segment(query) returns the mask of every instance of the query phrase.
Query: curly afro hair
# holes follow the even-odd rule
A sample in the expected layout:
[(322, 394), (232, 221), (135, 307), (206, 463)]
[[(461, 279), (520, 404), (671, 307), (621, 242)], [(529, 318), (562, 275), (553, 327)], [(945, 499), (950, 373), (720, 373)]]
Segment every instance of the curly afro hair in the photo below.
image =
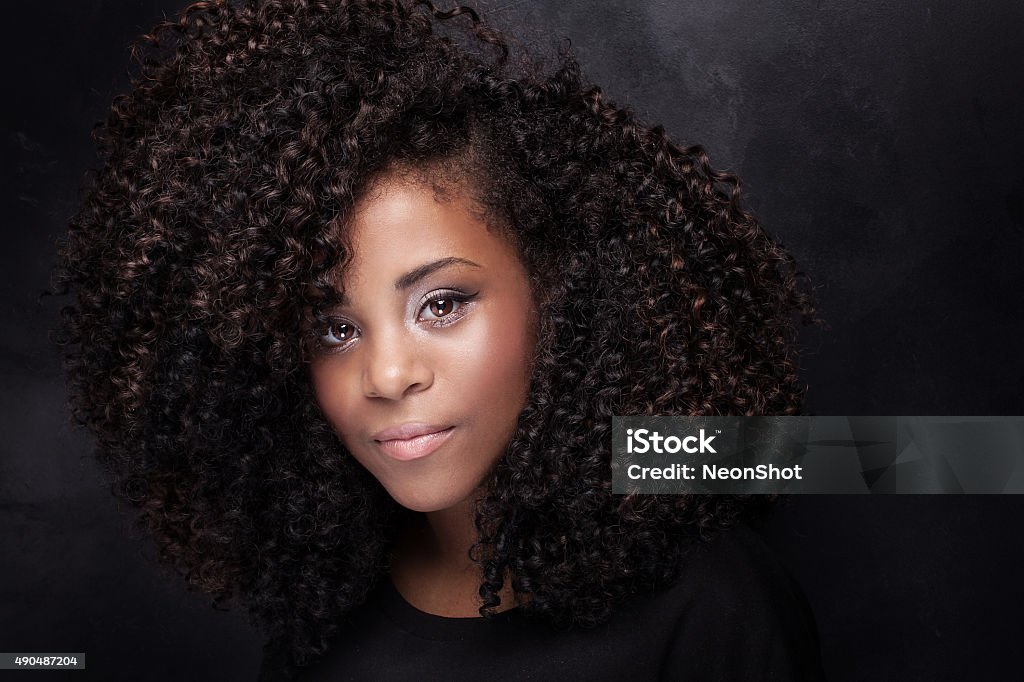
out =
[(741, 206), (739, 180), (711, 168), (701, 147), (677, 147), (660, 127), (647, 127), (584, 81), (572, 57), (562, 53), (553, 72), (510, 59), (507, 41), (466, 7), (442, 12), (429, 3), (394, 0), (269, 0), (261, 2), (198, 1), (142, 38), (131, 92), (116, 98), (108, 118), (94, 132), (103, 165), (91, 175), (82, 207), (71, 222), (55, 281), (75, 298), (62, 312), (62, 331), (75, 417), (95, 434), (99, 457), (161, 547), (161, 558), (219, 601), (238, 600), (300, 665), (322, 654), (345, 613), (361, 603), (384, 571), (400, 510), (373, 478), (353, 460), (326, 422), (314, 398), (308, 376), (309, 334), (335, 299), (334, 274), (350, 256), (343, 229), (354, 205), (375, 177), (394, 169), (444, 169), (516, 244), (543, 304), (531, 396), (508, 450), (489, 476), (476, 515), (483, 615), (491, 614), (508, 579), (526, 613), (564, 624), (594, 625), (626, 596), (671, 583), (687, 541), (736, 522), (750, 501), (724, 496), (614, 496), (610, 484), (611, 415), (786, 415), (798, 413), (803, 397), (797, 374), (796, 332), (814, 314), (792, 259)]

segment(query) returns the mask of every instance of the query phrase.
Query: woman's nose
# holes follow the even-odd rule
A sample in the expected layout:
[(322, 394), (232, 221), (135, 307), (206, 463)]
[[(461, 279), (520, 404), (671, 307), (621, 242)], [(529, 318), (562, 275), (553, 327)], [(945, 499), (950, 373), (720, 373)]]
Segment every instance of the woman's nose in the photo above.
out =
[(369, 344), (363, 375), (363, 393), (368, 397), (398, 400), (408, 395), (428, 388), (433, 382), (433, 373), (425, 361), (420, 348), (410, 334), (397, 331), (379, 334)]

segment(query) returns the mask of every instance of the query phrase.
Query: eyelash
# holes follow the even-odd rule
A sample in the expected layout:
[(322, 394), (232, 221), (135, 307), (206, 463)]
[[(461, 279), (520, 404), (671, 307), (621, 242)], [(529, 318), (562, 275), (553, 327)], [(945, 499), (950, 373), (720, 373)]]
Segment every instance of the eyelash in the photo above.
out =
[[(426, 318), (432, 327), (438, 328), (448, 326), (456, 322), (466, 314), (466, 306), (476, 297), (476, 293), (471, 294), (453, 289), (443, 289), (430, 292), (421, 299), (418, 320), (423, 311), (429, 309), (430, 304), (439, 301), (453, 301), (459, 305), (454, 310), (439, 318)], [(320, 348), (329, 351), (342, 351), (348, 347), (353, 339), (337, 342), (325, 342), (325, 337), (332, 334), (332, 330), (339, 325), (348, 325), (358, 332), (358, 327), (344, 318), (333, 318), (328, 321), (327, 329), (318, 337), (317, 344)]]

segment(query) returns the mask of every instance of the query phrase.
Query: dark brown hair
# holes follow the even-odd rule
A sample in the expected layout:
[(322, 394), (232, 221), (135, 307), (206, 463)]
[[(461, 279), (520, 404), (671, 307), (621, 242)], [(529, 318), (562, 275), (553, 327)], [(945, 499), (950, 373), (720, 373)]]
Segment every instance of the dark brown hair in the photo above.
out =
[(568, 54), (550, 74), (512, 67), (504, 40), (464, 8), (442, 13), (429, 3), (388, 0), (270, 0), (250, 3), (197, 2), (144, 38), (132, 90), (116, 99), (96, 138), (102, 161), (64, 243), (58, 283), (75, 296), (64, 312), (62, 332), (76, 417), (96, 435), (100, 457), (161, 546), (163, 558), (217, 599), (237, 598), (302, 663), (322, 652), (344, 613), (360, 603), (386, 567), (386, 554), (399, 509), (372, 477), (353, 460), (322, 417), (309, 385), (303, 335), (334, 295), (329, 271), (348, 256), (339, 231), (367, 183), (386, 169), (475, 159), (473, 173), (461, 168), (480, 204), (513, 235), (543, 301), (542, 335), (530, 399), (508, 451), (489, 478), (477, 518), (485, 615), (508, 578), (528, 613), (564, 623), (599, 623), (619, 599), (672, 581), (686, 540), (734, 522), (747, 506), (742, 498), (612, 495), (609, 481), (612, 414), (796, 414), (802, 402), (794, 340), (799, 317), (813, 314), (790, 257), (741, 206), (739, 180), (711, 168), (701, 147), (681, 148), (588, 85)]

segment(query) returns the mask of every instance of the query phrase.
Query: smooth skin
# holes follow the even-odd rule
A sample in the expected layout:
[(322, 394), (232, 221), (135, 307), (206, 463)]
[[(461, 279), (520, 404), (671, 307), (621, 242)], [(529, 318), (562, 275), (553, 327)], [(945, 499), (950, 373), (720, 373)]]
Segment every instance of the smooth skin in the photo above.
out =
[[(436, 615), (469, 617), (479, 615), (478, 570), (467, 555), (476, 538), (472, 508), (483, 480), (507, 448), (529, 393), (531, 359), (536, 341), (536, 308), (526, 270), (509, 240), (483, 222), (479, 208), (458, 187), (439, 198), (433, 189), (397, 175), (380, 180), (356, 206), (349, 230), (354, 257), (338, 276), (344, 303), (328, 312), (332, 324), (323, 330), (309, 371), (320, 409), (351, 454), (374, 475), (400, 505), (423, 514), (422, 525), (410, 529), (396, 544), (390, 576), (401, 594), (416, 608)], [(503, 597), (503, 607), (513, 605)]]

